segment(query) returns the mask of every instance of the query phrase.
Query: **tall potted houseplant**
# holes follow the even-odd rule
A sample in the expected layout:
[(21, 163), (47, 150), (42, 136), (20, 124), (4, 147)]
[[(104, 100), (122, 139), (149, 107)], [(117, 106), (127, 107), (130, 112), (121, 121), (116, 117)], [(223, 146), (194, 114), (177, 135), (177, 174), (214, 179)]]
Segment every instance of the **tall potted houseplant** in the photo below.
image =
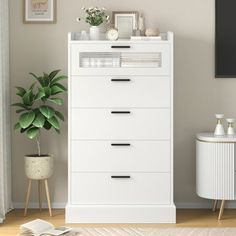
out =
[(67, 79), (67, 76), (58, 74), (61, 70), (55, 70), (48, 74), (45, 73), (40, 76), (30, 73), (35, 82), (28, 88), (16, 87), (17, 91), (16, 93), (19, 97), (20, 101), (11, 105), (17, 107), (16, 113), (19, 114), (18, 121), (13, 128), (20, 131), (20, 133), (25, 134), (28, 138), (36, 141), (37, 147), (37, 154), (25, 155), (25, 170), (26, 176), (30, 179), (35, 179), (40, 180), (49, 178), (53, 172), (53, 156), (48, 154), (42, 154), (41, 149), (40, 137), (42, 129), (49, 130), (54, 129), (58, 133), (60, 133), (60, 127), (59, 120), (64, 121), (64, 115), (55, 108), (51, 106), (52, 104), (59, 106), (63, 104), (63, 99), (56, 95), (64, 93), (68, 90), (61, 84), (61, 80)]
[[(109, 21), (109, 17), (106, 13), (106, 9), (105, 8), (91, 7), (87, 8), (83, 7), (82, 10), (84, 10), (85, 14), (86, 14), (85, 18), (85, 22), (89, 24), (90, 26), (90, 39), (93, 40), (99, 40), (100, 38), (100, 26), (103, 22), (107, 22)], [(78, 18), (79, 22), (81, 19), (82, 18)]]

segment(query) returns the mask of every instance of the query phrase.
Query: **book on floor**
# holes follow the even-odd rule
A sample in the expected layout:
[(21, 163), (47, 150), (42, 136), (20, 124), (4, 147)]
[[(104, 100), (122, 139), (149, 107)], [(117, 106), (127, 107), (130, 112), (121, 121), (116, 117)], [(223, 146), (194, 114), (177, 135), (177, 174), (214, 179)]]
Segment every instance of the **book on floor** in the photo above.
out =
[(24, 224), (20, 226), (20, 234), (19, 232), (18, 236), (57, 236), (65, 234), (71, 231), (71, 228), (68, 228), (63, 226), (59, 227), (55, 227), (50, 223), (46, 221), (39, 219), (37, 219), (30, 222)]

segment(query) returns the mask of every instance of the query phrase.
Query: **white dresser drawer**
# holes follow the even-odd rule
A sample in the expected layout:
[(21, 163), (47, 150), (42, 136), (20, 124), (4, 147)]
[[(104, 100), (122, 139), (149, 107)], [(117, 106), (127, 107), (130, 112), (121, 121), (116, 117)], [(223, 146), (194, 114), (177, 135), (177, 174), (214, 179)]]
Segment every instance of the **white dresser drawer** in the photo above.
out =
[(170, 138), (170, 109), (102, 109), (71, 109), (71, 139), (104, 139), (106, 140), (123, 139), (139, 140), (146, 139), (165, 139), (165, 140)]
[[(71, 204), (134, 204), (170, 204), (170, 173), (71, 173)], [(126, 177), (130, 176), (130, 178), (111, 178), (111, 176), (116, 177), (123, 176), (121, 177)]]
[[(171, 72), (170, 67), (170, 46), (164, 43), (160, 44), (149, 42), (151, 43), (124, 43), (117, 43), (95, 44), (71, 44), (71, 74), (74, 75), (170, 75)], [(123, 47), (131, 47), (129, 48), (113, 48), (111, 47)]]
[(124, 42), (120, 41), (110, 42), (112, 41), (106, 41), (104, 44), (100, 43), (99, 44), (91, 42), (89, 44), (87, 43), (79, 42), (81, 43), (71, 44), (71, 49), (72, 53), (87, 52), (139, 52), (164, 52), (169, 50), (169, 44), (164, 42), (160, 42), (158, 43), (150, 41), (148, 42), (142, 42), (128, 41)]
[(72, 141), (71, 144), (71, 170), (74, 172), (105, 172), (109, 171), (120, 172), (125, 172), (129, 171), (138, 172), (170, 172), (170, 141), (119, 141), (115, 140), (113, 141)]
[(107, 76), (103, 77), (99, 76), (96, 77), (86, 76), (83, 77), (75, 76), (71, 78), (71, 101), (72, 107), (141, 107), (170, 107), (170, 77), (139, 76), (121, 76), (117, 77)]

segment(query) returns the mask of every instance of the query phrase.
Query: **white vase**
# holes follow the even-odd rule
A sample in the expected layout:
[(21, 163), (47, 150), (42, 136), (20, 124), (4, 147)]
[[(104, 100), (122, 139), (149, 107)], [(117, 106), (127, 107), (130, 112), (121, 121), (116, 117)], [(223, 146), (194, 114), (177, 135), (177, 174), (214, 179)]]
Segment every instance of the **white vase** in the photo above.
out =
[(25, 172), (26, 176), (30, 179), (40, 180), (44, 179), (48, 179), (53, 173), (54, 166), (53, 162), (53, 158), (51, 155), (47, 155), (39, 157), (37, 156), (38, 157), (28, 155), (24, 157), (25, 168)]
[(235, 120), (236, 119), (229, 118), (227, 119), (226, 119), (228, 123), (228, 127), (227, 132), (228, 135), (234, 135), (235, 134), (233, 126), (233, 124)]
[(90, 40), (99, 40), (100, 38), (100, 27), (98, 26), (91, 26), (90, 29)]
[(215, 130), (214, 135), (218, 136), (225, 135), (224, 126), (223, 128), (222, 120), (224, 117), (224, 115), (222, 114), (217, 114), (215, 115), (217, 120), (217, 124)]

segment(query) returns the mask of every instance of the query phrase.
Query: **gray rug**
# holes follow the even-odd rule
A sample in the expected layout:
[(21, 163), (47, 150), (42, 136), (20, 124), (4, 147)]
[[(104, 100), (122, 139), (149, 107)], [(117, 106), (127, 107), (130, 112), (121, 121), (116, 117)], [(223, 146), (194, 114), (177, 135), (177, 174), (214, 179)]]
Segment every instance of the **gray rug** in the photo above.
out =
[(136, 227), (118, 228), (109, 227), (103, 228), (97, 227), (99, 228), (80, 228), (76, 229), (76, 232), (69, 232), (71, 233), (64, 235), (67, 236), (236, 236), (236, 228), (150, 228), (146, 227), (140, 228)]

